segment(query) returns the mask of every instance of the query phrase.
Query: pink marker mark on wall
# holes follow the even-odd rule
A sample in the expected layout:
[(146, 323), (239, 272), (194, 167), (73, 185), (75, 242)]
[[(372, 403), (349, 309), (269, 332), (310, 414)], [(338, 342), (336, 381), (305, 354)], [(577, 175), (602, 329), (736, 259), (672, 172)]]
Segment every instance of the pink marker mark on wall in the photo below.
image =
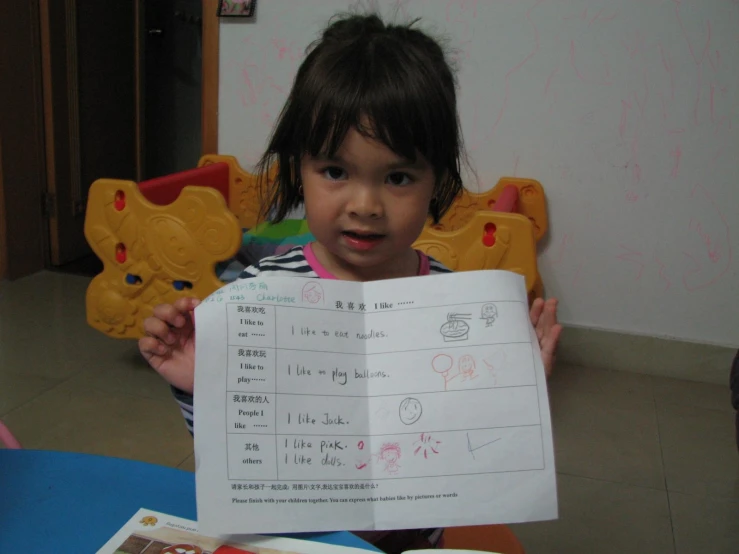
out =
[(682, 281), (685, 288), (690, 292), (712, 286), (727, 274), (731, 266), (733, 255), (733, 249), (731, 241), (731, 231), (728, 221), (706, 187), (701, 184), (697, 184), (690, 193), (690, 198), (703, 205), (700, 213), (706, 213), (706, 208), (713, 213), (714, 221), (693, 217), (688, 224), (688, 228), (698, 239), (702, 247), (698, 251), (682, 252), (690, 262), (690, 266), (683, 272)]
[(620, 260), (631, 263), (637, 265), (639, 269), (635, 279), (638, 282), (641, 278), (646, 264), (642, 260), (643, 253), (639, 251), (634, 250), (622, 244), (618, 244), (620, 248), (627, 251), (615, 257)]
[(681, 157), (682, 157), (682, 150), (680, 145), (678, 144), (674, 150), (670, 154), (674, 159), (674, 164), (670, 176), (675, 179), (678, 175)]

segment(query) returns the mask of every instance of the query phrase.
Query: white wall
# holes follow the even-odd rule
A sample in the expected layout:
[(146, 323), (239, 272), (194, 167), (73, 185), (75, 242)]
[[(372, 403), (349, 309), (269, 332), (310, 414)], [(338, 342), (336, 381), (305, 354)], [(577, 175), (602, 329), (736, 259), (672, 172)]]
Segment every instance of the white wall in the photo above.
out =
[[(736, 261), (739, 236), (739, 8), (737, 0), (409, 0), (379, 3), (386, 14), (399, 4), (399, 16), (422, 16), (428, 27), (447, 34), (459, 52), (461, 116), (465, 138), (481, 182), (468, 181), (468, 188), (485, 190), (506, 174), (541, 180), (549, 199), (551, 233), (541, 252), (540, 266), (548, 293), (560, 297), (563, 322), (603, 329), (739, 346), (739, 292)], [(273, 0), (259, 3), (256, 22), (222, 22), (219, 149), (248, 165), (258, 158), (290, 87), (304, 49), (332, 14), (351, 4), (338, 0), (303, 2)]]

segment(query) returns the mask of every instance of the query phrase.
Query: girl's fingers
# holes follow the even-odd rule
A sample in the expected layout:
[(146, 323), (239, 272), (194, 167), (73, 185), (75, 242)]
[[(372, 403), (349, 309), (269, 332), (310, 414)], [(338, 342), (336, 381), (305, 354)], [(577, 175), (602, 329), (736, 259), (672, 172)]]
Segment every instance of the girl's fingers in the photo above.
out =
[(531, 324), (535, 327), (538, 325), (542, 312), (544, 308), (544, 301), (540, 298), (536, 298), (532, 304), (530, 311)]
[(198, 299), (188, 297), (179, 299), (172, 304), (161, 304), (156, 306), (153, 311), (153, 316), (176, 328), (181, 328), (186, 324), (190, 314), (200, 302)]
[(560, 335), (563, 329), (562, 325), (558, 324), (554, 324), (550, 329), (545, 339), (541, 343), (541, 355), (546, 375), (550, 376), (552, 372), (555, 360)]
[(188, 314), (193, 311), (200, 304), (200, 300), (190, 297), (184, 297), (186, 298), (181, 298), (176, 301), (173, 306), (179, 313), (184, 314)]
[(170, 353), (170, 348), (155, 338), (148, 336), (146, 337), (142, 337), (139, 341), (139, 350), (147, 361), (156, 368), (162, 360), (160, 359)]
[[(176, 336), (172, 329), (165, 320), (155, 315), (154, 317), (145, 318), (143, 325), (144, 330), (147, 335), (157, 340), (167, 344), (173, 344), (176, 340)], [(155, 314), (157, 310), (155, 307)]]
[(182, 311), (177, 309), (173, 304), (162, 304), (156, 306), (153, 311), (153, 317), (162, 321), (170, 326), (178, 328), (184, 326), (186, 321)]

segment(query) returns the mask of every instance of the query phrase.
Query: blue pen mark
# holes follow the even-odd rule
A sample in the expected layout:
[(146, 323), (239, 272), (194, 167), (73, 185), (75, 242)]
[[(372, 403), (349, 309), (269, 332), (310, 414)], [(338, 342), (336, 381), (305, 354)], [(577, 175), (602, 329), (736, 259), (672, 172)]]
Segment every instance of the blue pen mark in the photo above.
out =
[(474, 460), (475, 458), (476, 460), (474, 452), (484, 447), (494, 443), (500, 440), (501, 440), (500, 437), (496, 439), (480, 445), (473, 448), (472, 445), (469, 435), (467, 432), (467, 436), (468, 450), (471, 454)]

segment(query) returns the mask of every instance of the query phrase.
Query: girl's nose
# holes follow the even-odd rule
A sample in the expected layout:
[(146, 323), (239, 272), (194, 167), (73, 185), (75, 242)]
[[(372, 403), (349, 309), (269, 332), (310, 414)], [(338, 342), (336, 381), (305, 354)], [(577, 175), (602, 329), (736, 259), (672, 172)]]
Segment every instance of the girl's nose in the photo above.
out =
[(381, 188), (370, 184), (357, 184), (352, 190), (350, 199), (347, 206), (347, 209), (351, 215), (363, 218), (378, 219), (383, 217), (385, 212), (381, 192)]

